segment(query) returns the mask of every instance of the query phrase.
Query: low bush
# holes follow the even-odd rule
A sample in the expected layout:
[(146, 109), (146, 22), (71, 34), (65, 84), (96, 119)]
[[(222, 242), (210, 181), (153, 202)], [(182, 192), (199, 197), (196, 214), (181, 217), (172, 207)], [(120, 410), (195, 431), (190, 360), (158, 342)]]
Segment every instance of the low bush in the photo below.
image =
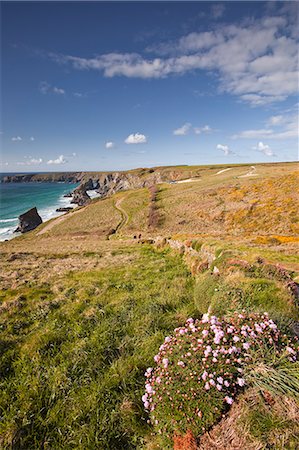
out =
[[(155, 368), (148, 368), (145, 374), (146, 378), (145, 393), (142, 398), (145, 408), (149, 413), (151, 422), (156, 432), (160, 436), (164, 446), (171, 446), (174, 436), (193, 433), (196, 438), (203, 433), (218, 421), (234, 401), (236, 397), (248, 383), (250, 371), (246, 371), (246, 367), (250, 367), (254, 355), (262, 349), (275, 357), (282, 357), (290, 364), (296, 361), (298, 344), (297, 340), (292, 341), (278, 330), (277, 325), (265, 314), (243, 314), (234, 314), (231, 318), (219, 319), (215, 316), (209, 317), (205, 314), (201, 321), (188, 319), (184, 327), (176, 328), (173, 336), (167, 336), (158, 353), (154, 358), (156, 364)], [(290, 370), (289, 390), (292, 391), (298, 380), (294, 378), (294, 374)], [(251, 377), (255, 384), (262, 384), (264, 379), (260, 374)], [(275, 379), (274, 372), (268, 371)]]

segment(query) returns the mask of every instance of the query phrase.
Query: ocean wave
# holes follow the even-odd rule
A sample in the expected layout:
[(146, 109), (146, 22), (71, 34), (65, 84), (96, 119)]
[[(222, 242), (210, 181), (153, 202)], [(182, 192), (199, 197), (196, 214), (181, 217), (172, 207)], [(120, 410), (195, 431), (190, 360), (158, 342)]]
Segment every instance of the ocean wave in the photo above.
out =
[[(56, 203), (51, 206), (48, 206), (44, 208), (38, 208), (38, 212), (44, 222), (45, 222), (56, 217), (58, 217), (65, 213), (63, 212), (57, 212), (56, 209), (62, 207), (75, 207), (71, 202), (72, 198), (68, 197), (64, 197), (63, 193), (56, 201)], [(0, 241), (3, 241), (7, 239), (11, 239), (19, 235), (19, 233), (13, 233), (16, 227), (18, 222), (18, 218), (12, 218), (10, 219), (1, 219), (0, 222)], [(11, 223), (10, 227), (4, 227), (1, 225), (6, 223)]]
[(4, 223), (15, 222), (19, 219), (16, 217), (17, 218), (5, 219), (0, 219), (0, 223)]

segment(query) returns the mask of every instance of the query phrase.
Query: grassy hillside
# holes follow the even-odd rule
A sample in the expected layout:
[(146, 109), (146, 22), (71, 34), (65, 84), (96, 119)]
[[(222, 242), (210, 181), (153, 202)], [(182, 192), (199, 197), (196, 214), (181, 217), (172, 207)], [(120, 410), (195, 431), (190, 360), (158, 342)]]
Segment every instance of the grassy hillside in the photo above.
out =
[[(184, 324), (188, 317), (200, 318), (207, 311), (220, 316), (243, 310), (260, 313), (267, 311), (285, 333), (292, 336), (299, 320), (298, 299), (295, 290), (299, 272), (296, 186), (299, 182), (296, 164), (251, 165), (161, 168), (169, 177), (188, 180), (183, 183), (157, 185), (155, 196), (147, 189), (124, 191), (104, 200), (94, 199), (92, 203), (42, 225), (32, 232), (1, 244), (0, 353), (0, 447), (4, 449), (153, 449), (166, 447), (153, 432), (141, 400), (144, 390), (144, 370), (154, 364), (153, 359), (165, 337)], [(299, 412), (297, 401), (287, 395), (277, 398), (251, 388), (244, 392), (227, 415), (199, 440), (198, 448), (243, 449), (296, 449), (299, 444), (299, 432), (296, 418)], [(149, 220), (150, 210), (155, 210), (156, 220), (153, 225)]]

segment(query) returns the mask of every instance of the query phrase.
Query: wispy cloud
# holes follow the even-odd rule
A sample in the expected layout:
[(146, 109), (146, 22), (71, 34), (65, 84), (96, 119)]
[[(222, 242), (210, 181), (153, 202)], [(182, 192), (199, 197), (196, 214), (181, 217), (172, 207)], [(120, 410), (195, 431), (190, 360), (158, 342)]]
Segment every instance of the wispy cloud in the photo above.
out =
[(266, 122), (266, 127), (259, 129), (253, 129), (245, 130), (231, 136), (233, 140), (234, 139), (242, 138), (249, 139), (283, 139), (298, 138), (299, 133), (298, 132), (299, 125), (298, 124), (298, 118), (297, 114), (285, 114), (283, 115), (271, 116)]
[(11, 141), (16, 142), (22, 141), (22, 138), (19, 136), (15, 136), (17, 137), (13, 137), (12, 136)]
[(173, 134), (179, 136), (183, 136), (188, 134), (191, 128), (191, 123), (185, 123), (185, 124), (178, 128), (173, 131)]
[(147, 142), (147, 139), (145, 135), (140, 133), (134, 133), (136, 134), (131, 134), (125, 139), (125, 143), (128, 144), (142, 144)]
[(67, 161), (64, 156), (65, 155), (61, 155), (56, 159), (51, 159), (47, 161), (47, 164), (52, 165), (59, 165), (67, 163)]
[(36, 140), (35, 139), (32, 135), (29, 140), (32, 142)]
[[(102, 72), (105, 77), (123, 76), (130, 78), (164, 78), (174, 75), (182, 75), (191, 71), (202, 70), (218, 74), (219, 90), (238, 96), (241, 100), (249, 103), (253, 106), (259, 106), (286, 99), (290, 95), (298, 93), (298, 78), (297, 69), (298, 51), (296, 39), (297, 33), (296, 24), (291, 24), (287, 15), (277, 15), (273, 14), (257, 20), (248, 19), (239, 24), (218, 26), (212, 31), (190, 33), (175, 41), (162, 43), (151, 49), (152, 53), (156, 51), (157, 57), (147, 58), (138, 53), (108, 53), (89, 58), (79, 56), (50, 54), (49, 56), (57, 63), (70, 64), (74, 69), (83, 70), (96, 70)], [(214, 13), (220, 17), (222, 8), (218, 5), (214, 5)]]
[(21, 161), (17, 162), (17, 165), (26, 166), (38, 165), (42, 164), (43, 160), (42, 158), (37, 158), (29, 156), (29, 157), (26, 156), (24, 157), (25, 161)]
[(39, 85), (39, 91), (44, 95), (52, 93), (59, 95), (65, 95), (65, 90), (61, 88), (59, 88), (55, 86), (50, 85), (48, 82), (44, 81), (41, 81)]
[(216, 4), (212, 5), (211, 10), (211, 14), (213, 18), (217, 20), (218, 19), (222, 17), (225, 11), (225, 5), (222, 3), (218, 4)]

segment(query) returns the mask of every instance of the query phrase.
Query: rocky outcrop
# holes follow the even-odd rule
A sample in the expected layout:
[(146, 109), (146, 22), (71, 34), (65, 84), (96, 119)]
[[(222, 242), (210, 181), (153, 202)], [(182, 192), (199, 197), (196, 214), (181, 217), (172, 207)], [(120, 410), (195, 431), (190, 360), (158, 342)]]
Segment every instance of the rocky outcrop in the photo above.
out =
[(146, 175), (130, 173), (114, 172), (115, 173), (102, 174), (97, 181), (98, 181), (98, 186), (96, 190), (102, 197), (106, 197), (123, 190), (138, 189), (151, 186), (158, 183), (161, 183), (163, 180), (159, 171), (149, 171)]
[(39, 215), (36, 207), (34, 207), (23, 214), (19, 216), (19, 225), (15, 231), (16, 232), (18, 232), (25, 233), (34, 229), (39, 225), (42, 223), (42, 219)]
[(72, 204), (76, 204), (79, 206), (84, 206), (88, 204), (90, 200), (90, 198), (86, 191), (86, 188), (82, 185), (73, 191), (73, 196), (71, 202)]
[(74, 208), (70, 207), (59, 207), (61, 208), (57, 208), (56, 211), (57, 212), (67, 212), (72, 210)]

